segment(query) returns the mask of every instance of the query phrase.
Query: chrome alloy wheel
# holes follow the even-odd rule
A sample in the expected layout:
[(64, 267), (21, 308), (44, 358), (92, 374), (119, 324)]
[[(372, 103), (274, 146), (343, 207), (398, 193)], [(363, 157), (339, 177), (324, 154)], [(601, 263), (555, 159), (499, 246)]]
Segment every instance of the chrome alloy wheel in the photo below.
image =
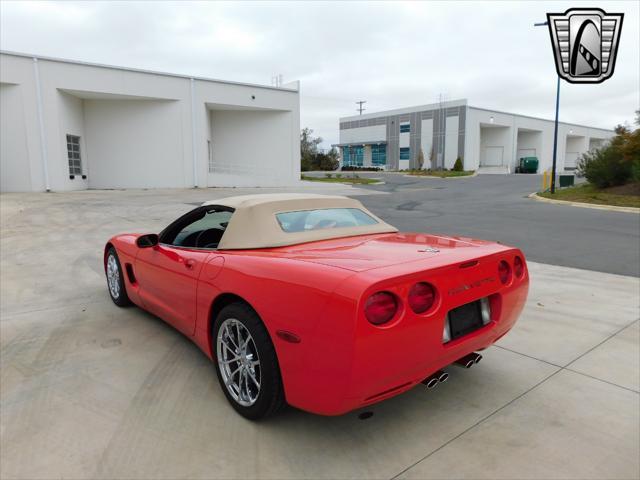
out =
[(260, 393), (261, 371), (260, 362), (255, 343), (248, 329), (239, 321), (233, 318), (227, 318), (220, 327), (216, 341), (217, 360), (221, 376), (226, 388), (234, 400), (239, 404), (246, 407), (253, 405), (256, 401)]
[(107, 276), (108, 286), (111, 294), (113, 298), (118, 299), (120, 294), (120, 276), (118, 264), (117, 260), (113, 254), (109, 254), (107, 261)]

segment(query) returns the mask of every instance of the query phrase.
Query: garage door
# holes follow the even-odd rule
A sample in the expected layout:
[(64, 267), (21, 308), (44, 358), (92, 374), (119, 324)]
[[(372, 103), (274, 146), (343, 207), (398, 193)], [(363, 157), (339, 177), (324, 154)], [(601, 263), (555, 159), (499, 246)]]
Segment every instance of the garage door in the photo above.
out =
[(487, 146), (489, 147), (484, 147), (482, 156), (480, 162), (481, 166), (503, 166), (503, 160), (504, 146)]
[(565, 161), (565, 170), (573, 170), (575, 169), (577, 165), (577, 161), (579, 156), (579, 152), (566, 152)]
[(536, 150), (537, 149), (534, 148), (530, 149), (518, 149), (517, 154), (517, 160), (524, 157), (536, 157)]

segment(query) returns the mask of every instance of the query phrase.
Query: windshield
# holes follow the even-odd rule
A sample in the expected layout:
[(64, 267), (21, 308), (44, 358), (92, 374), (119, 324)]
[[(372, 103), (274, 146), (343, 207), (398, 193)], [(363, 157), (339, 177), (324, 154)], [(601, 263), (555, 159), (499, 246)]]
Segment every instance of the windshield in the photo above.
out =
[(288, 233), (292, 233), (323, 229), (372, 225), (378, 223), (374, 218), (361, 210), (356, 208), (332, 208), (328, 209), (322, 209), (286, 212), (276, 214), (276, 217), (283, 231)]

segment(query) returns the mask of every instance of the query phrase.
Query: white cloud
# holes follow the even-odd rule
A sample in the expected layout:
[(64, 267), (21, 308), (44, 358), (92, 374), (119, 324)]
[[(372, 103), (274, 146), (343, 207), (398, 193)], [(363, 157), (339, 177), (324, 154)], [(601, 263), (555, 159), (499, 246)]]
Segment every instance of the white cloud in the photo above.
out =
[[(2, 49), (117, 65), (268, 84), (274, 74), (283, 74), (285, 81), (302, 80), (302, 125), (311, 127), (326, 140), (325, 146), (338, 140), (338, 117), (355, 114), (355, 100), (366, 99), (368, 112), (434, 102), (441, 92), (449, 98), (467, 98), (472, 105), (551, 118), (555, 108), (555, 73), (547, 28), (533, 28), (533, 22), (544, 21), (546, 12), (566, 10), (576, 4), (560, 2), (345, 2), (301, 3), (233, 2), (16, 2), (0, 1), (0, 45)], [(571, 85), (563, 81), (561, 92), (561, 120), (605, 127), (632, 120), (634, 110), (640, 108), (639, 20), (640, 10), (637, 2), (608, 2), (602, 6), (608, 11), (626, 13), (614, 77), (599, 85)]]

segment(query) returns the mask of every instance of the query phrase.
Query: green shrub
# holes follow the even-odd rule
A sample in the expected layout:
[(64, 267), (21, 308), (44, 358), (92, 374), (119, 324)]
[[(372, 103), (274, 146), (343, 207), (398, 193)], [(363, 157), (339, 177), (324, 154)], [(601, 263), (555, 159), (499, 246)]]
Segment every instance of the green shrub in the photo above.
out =
[(326, 175), (325, 173), (326, 178), (332, 178), (332, 174), (331, 173), (327, 173)]
[(631, 162), (625, 160), (619, 150), (610, 146), (607, 146), (602, 148), (590, 151), (582, 155), (577, 165), (577, 169), (578, 173), (584, 175), (588, 182), (599, 188), (605, 188), (625, 184), (631, 179), (633, 170)]
[(631, 172), (631, 180), (635, 182), (640, 182), (640, 156), (639, 156), (632, 161)]
[(452, 171), (458, 171), (460, 172), (464, 170), (464, 168), (462, 160), (459, 156), (456, 160), (452, 169)]
[[(578, 173), (584, 175), (590, 183), (601, 189), (627, 183), (631, 181), (640, 181), (640, 127), (632, 131), (627, 125), (618, 125), (615, 129), (616, 135), (604, 146), (596, 150), (592, 150), (582, 155), (577, 166)], [(636, 113), (636, 124), (640, 126), (640, 109)]]
[(341, 178), (342, 176), (342, 174), (338, 173), (335, 174), (336, 178)]

